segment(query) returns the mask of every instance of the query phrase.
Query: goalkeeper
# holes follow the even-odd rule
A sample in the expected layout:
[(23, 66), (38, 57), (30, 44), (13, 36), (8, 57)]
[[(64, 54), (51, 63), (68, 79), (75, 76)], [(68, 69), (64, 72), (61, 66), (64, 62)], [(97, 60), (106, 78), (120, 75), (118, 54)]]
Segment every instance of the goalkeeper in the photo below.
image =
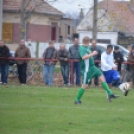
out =
[(108, 94), (107, 98), (109, 102), (113, 101), (110, 99), (114, 98), (118, 98), (119, 97), (118, 95), (114, 95), (112, 91), (108, 88), (110, 87), (108, 86), (102, 73), (94, 64), (93, 56), (97, 54), (98, 53), (96, 51), (93, 51), (92, 54), (89, 48), (90, 38), (88, 37), (84, 37), (83, 40), (82, 44), (79, 49), (80, 61), (81, 65), (82, 77), (82, 86), (78, 91), (78, 93), (74, 103), (77, 104), (81, 104), (82, 102), (81, 103), (81, 98), (85, 91), (88, 87), (88, 84), (92, 78), (97, 77), (95, 76), (99, 77), (99, 79), (103, 88), (107, 93)]

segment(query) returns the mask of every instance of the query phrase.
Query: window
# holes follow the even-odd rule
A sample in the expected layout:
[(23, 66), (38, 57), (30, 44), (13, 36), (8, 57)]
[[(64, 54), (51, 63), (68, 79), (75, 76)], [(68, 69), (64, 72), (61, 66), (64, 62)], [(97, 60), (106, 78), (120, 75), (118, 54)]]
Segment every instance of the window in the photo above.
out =
[(70, 35), (70, 26), (68, 24), (68, 35)]

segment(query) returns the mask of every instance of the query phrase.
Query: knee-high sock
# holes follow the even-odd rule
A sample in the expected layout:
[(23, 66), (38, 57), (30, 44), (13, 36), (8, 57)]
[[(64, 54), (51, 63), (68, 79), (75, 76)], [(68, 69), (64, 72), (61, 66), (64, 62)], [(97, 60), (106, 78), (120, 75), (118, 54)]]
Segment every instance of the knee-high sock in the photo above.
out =
[(107, 95), (112, 95), (113, 93), (106, 82), (102, 82), (101, 84), (103, 89), (107, 91), (106, 92), (109, 94)]
[(80, 88), (77, 94), (76, 101), (79, 101), (84, 93), (86, 91), (82, 88)]

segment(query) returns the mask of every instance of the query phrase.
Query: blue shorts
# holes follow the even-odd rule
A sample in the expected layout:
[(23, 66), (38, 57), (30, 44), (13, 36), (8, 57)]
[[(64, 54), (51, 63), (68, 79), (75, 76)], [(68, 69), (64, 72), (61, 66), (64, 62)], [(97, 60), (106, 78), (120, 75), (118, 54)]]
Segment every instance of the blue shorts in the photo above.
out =
[(110, 84), (119, 79), (120, 79), (120, 75), (118, 71), (114, 70), (111, 70), (107, 71), (103, 71), (103, 73), (107, 83)]

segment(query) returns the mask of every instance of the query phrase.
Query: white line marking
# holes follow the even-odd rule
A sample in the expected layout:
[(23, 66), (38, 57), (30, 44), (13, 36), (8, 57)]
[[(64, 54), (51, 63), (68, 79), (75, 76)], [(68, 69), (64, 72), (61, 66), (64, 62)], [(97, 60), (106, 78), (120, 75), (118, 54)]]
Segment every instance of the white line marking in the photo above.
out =
[(91, 108), (90, 106), (90, 108), (76, 107), (70, 107), (58, 106), (60, 107), (52, 106), (42, 106), (45, 108), (58, 109), (77, 109), (88, 110), (92, 110), (105, 111), (113, 110), (113, 111), (117, 110), (115, 111), (123, 111), (124, 109), (108, 108)]

